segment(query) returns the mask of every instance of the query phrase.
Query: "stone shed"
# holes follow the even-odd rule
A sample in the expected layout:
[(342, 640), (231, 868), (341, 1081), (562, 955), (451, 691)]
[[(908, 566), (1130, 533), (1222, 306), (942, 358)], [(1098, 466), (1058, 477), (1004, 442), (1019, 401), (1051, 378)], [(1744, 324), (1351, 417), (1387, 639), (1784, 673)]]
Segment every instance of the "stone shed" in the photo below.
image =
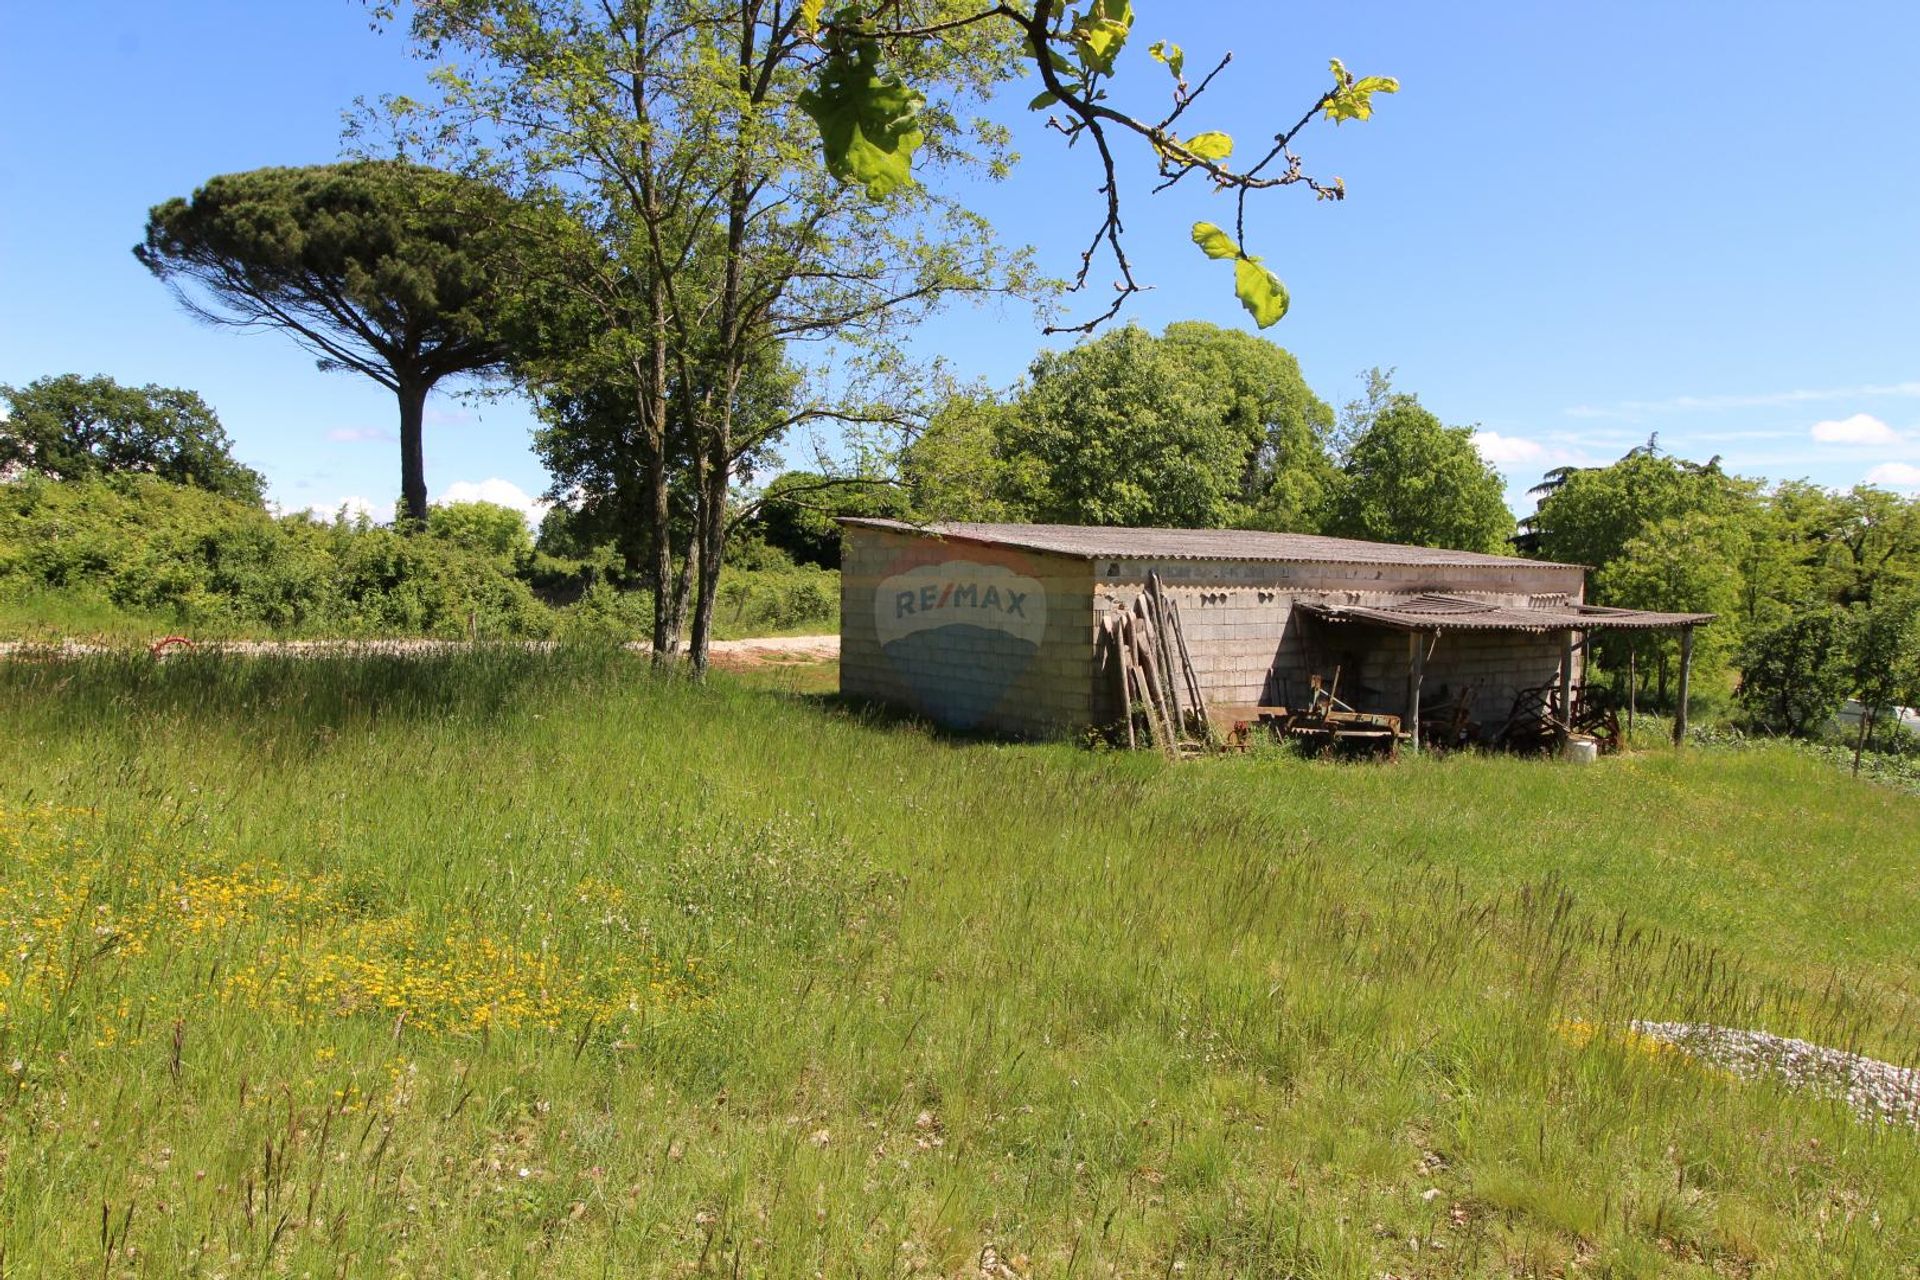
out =
[(906, 707), (946, 726), (1030, 736), (1063, 736), (1116, 723), (1124, 711), (1100, 652), (1100, 618), (1138, 598), (1153, 573), (1178, 606), (1198, 680), (1210, 706), (1300, 706), (1308, 699), (1311, 678), (1339, 676), (1340, 698), (1357, 707), (1418, 720), (1418, 704), (1470, 694), (1484, 721), (1499, 717), (1527, 691), (1577, 683), (1587, 634), (1608, 628), (1679, 629), (1686, 638), (1708, 615), (1650, 614), (1585, 606), (1583, 567), (1493, 555), (1286, 533), (969, 523), (917, 526), (892, 520), (845, 518), (843, 524), (841, 691), (846, 695)]

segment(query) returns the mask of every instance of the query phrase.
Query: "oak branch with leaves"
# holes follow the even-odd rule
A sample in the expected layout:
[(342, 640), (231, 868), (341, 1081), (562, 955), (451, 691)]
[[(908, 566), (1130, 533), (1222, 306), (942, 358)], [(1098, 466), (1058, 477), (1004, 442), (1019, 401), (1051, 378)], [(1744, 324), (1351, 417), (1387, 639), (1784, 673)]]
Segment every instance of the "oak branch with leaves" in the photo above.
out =
[(1156, 194), (1196, 175), (1236, 199), (1233, 233), (1207, 221), (1193, 224), (1192, 240), (1209, 258), (1233, 262), (1235, 294), (1261, 329), (1284, 317), (1290, 302), (1280, 278), (1245, 247), (1246, 200), (1254, 192), (1303, 183), (1321, 201), (1345, 198), (1344, 182), (1311, 177), (1292, 148), (1295, 138), (1318, 117), (1337, 123), (1370, 118), (1375, 94), (1398, 92), (1398, 81), (1384, 76), (1355, 77), (1337, 58), (1330, 61), (1333, 82), (1291, 126), (1277, 133), (1253, 163), (1235, 168), (1233, 136), (1218, 130), (1186, 131), (1185, 117), (1231, 61), (1229, 52), (1195, 85), (1186, 78), (1185, 53), (1179, 45), (1158, 40), (1148, 52), (1172, 77), (1172, 107), (1153, 122), (1112, 106), (1109, 87), (1135, 22), (1132, 0), (1090, 0), (1079, 10), (1052, 0), (1035, 0), (1030, 9), (1004, 3), (930, 24), (902, 25), (900, 0), (885, 0), (876, 6), (848, 5), (827, 16), (825, 0), (802, 0), (802, 27), (825, 50), (816, 85), (800, 102), (819, 127), (827, 167), (842, 182), (860, 186), (875, 200), (912, 181), (912, 161), (924, 138), (917, 118), (925, 98), (887, 68), (888, 54), (903, 42), (928, 40), (976, 24), (1011, 22), (1043, 86), (1028, 108), (1049, 113), (1048, 124), (1072, 145), (1088, 140), (1101, 162), (1104, 210), (1072, 280), (1074, 290), (1084, 289), (1097, 258), (1110, 260), (1118, 272), (1111, 304), (1080, 324), (1049, 327), (1048, 332), (1089, 332), (1115, 315), (1141, 288), (1126, 249), (1114, 134), (1134, 134), (1153, 151), (1159, 176)]

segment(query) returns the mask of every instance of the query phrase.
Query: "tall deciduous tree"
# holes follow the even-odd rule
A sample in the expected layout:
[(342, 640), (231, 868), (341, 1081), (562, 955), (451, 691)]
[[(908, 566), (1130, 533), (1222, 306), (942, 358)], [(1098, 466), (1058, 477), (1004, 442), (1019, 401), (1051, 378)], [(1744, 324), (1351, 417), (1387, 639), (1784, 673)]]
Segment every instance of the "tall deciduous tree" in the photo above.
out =
[(1840, 707), (1851, 687), (1853, 673), (1850, 663), (1852, 635), (1847, 614), (1837, 609), (1817, 607), (1750, 634), (1740, 659), (1741, 679), (1735, 694), (1751, 722), (1760, 728), (1802, 735), (1817, 733)]
[[(1741, 525), (1702, 511), (1660, 521), (1631, 539), (1594, 578), (1594, 597), (1614, 606), (1663, 612), (1712, 613), (1731, 622), (1740, 602), (1740, 563), (1747, 534)], [(1703, 676), (1700, 688), (1709, 687), (1710, 677), (1722, 674), (1739, 637), (1734, 625), (1714, 625), (1698, 630), (1693, 649), (1694, 668)], [(1633, 645), (1638, 653), (1653, 652), (1662, 700), (1667, 697), (1669, 673), (1677, 656), (1677, 638), (1661, 632), (1645, 640), (1633, 632), (1602, 638), (1602, 653), (1617, 659), (1621, 641)]]
[(1545, 558), (1603, 569), (1622, 553), (1627, 544), (1663, 521), (1698, 514), (1720, 519), (1732, 518), (1746, 510), (1757, 496), (1757, 486), (1726, 474), (1715, 459), (1701, 465), (1662, 453), (1651, 440), (1608, 466), (1571, 471), (1548, 491), (1531, 522), (1537, 549)]
[(9, 414), (0, 424), (0, 475), (15, 469), (65, 480), (125, 472), (147, 473), (250, 502), (262, 500), (263, 477), (232, 458), (228, 438), (212, 409), (193, 391), (156, 386), (126, 387), (105, 376), (88, 378), (70, 374), (39, 379), (22, 388), (0, 386)]
[(1514, 527), (1499, 473), (1484, 460), (1472, 440), (1472, 428), (1447, 426), (1412, 395), (1387, 391), (1383, 381), (1358, 420), (1350, 422), (1339, 482), (1332, 499), (1325, 532), (1360, 539), (1496, 553), (1507, 550)]
[(1851, 666), (1854, 687), (1863, 711), (1855, 746), (1853, 768), (1858, 773), (1862, 749), (1871, 744), (1876, 721), (1881, 710), (1898, 705), (1920, 705), (1920, 591), (1909, 589), (1883, 592), (1878, 598), (1855, 606)]
[(152, 208), (137, 258), (196, 316), (219, 325), (283, 331), (318, 356), (321, 369), (356, 371), (394, 392), (399, 404), (402, 502), (409, 523), (417, 528), (427, 517), (423, 432), (425, 400), (442, 379), (494, 369), (506, 356), (494, 311), (498, 291), (495, 269), (510, 235), (510, 203), (493, 187), (455, 175), (396, 161), (370, 161), (301, 168), (271, 168), (215, 177), (187, 199), (175, 198)]
[[(1341, 66), (1301, 119), (1247, 165), (1232, 163), (1232, 139), (1218, 131), (1191, 131), (1185, 118), (1212, 75), (1190, 86), (1180, 49), (1163, 41), (1153, 53), (1173, 79), (1173, 106), (1156, 122), (1118, 110), (1108, 86), (1133, 22), (1130, 0), (1090, 0), (1078, 10), (1043, 0), (1029, 10), (976, 0), (900, 0), (827, 12), (820, 0), (444, 0), (410, 9), (409, 29), (423, 55), (450, 60), (436, 73), (443, 100), (423, 118), (417, 103), (393, 103), (407, 146), (461, 138), (469, 159), (503, 164), (514, 180), (561, 203), (599, 251), (574, 255), (567, 285), (620, 331), (655, 513), (669, 505), (673, 422), (686, 423), (686, 481), (695, 498), (692, 535), (679, 563), (696, 562), (697, 589), (688, 645), (695, 669), (703, 669), (723, 544), (744, 511), (728, 492), (760, 429), (744, 424), (740, 383), (768, 350), (811, 341), (864, 349), (872, 369), (901, 373), (893, 342), (901, 328), (950, 296), (1020, 287), (1023, 265), (1000, 251), (987, 224), (918, 180), (928, 172), (970, 167), (992, 175), (1006, 164), (1004, 128), (976, 118), (978, 98), (1030, 65), (1044, 88), (1033, 109), (1056, 109), (1060, 130), (1089, 144), (1104, 168), (1103, 215), (1081, 265), (1080, 284), (1104, 249), (1120, 271), (1114, 309), (1137, 287), (1123, 249), (1113, 140), (1130, 133), (1169, 185), (1190, 177), (1241, 196), (1233, 234), (1200, 223), (1193, 239), (1208, 256), (1230, 259), (1237, 293), (1262, 326), (1285, 311), (1284, 291), (1274, 274), (1243, 249), (1246, 194), (1301, 183), (1335, 199), (1345, 188), (1310, 179), (1289, 147), (1312, 119), (1362, 120), (1392, 81), (1351, 76)], [(773, 432), (823, 417), (864, 425), (903, 418), (905, 377), (863, 386), (838, 378), (801, 387)], [(656, 519), (655, 580), (672, 577), (671, 521)], [(664, 605), (654, 625), (657, 654), (678, 641)]]
[[(1291, 354), (1252, 335), (1192, 322), (1170, 325), (1161, 338), (1129, 326), (1063, 352), (1042, 354), (1032, 364), (1027, 382), (992, 422), (1000, 501), (1039, 519), (1080, 524), (1209, 527), (1250, 524), (1293, 529), (1311, 528), (1334, 474), (1324, 443), (1332, 411), (1308, 389)], [(931, 472), (935, 450), (956, 446), (970, 419), (959, 415), (946, 421), (917, 448), (919, 471)], [(963, 452), (952, 461), (971, 467)]]

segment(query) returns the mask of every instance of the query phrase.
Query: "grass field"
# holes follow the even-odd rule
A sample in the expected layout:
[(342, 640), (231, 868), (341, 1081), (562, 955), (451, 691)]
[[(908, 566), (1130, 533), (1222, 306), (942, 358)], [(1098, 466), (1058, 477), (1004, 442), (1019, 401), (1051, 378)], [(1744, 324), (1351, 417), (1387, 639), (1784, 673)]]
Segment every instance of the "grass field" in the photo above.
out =
[(1920, 1252), (1920, 1142), (1912, 1131), (1856, 1120), (1838, 1104), (1732, 1079), (1612, 1030), (1630, 1016), (1759, 1026), (1905, 1061), (1920, 1048), (1920, 798), (1855, 782), (1789, 750), (1651, 752), (1583, 768), (1495, 757), (1339, 767), (1270, 756), (1171, 766), (1154, 756), (952, 740), (834, 706), (816, 672), (770, 671), (688, 687), (616, 654), (480, 652), (433, 660), (112, 660), (0, 667), (0, 1067), (0, 1275), (887, 1276), (1914, 1276)]

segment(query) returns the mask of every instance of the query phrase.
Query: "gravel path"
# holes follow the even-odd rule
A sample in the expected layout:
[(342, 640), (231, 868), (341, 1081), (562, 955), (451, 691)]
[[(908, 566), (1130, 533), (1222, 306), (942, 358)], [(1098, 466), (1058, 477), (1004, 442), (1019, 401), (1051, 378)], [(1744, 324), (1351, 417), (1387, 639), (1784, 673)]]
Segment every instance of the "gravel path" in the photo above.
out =
[[(309, 657), (368, 654), (423, 655), (451, 652), (468, 647), (467, 642), (429, 639), (371, 639), (365, 640), (213, 641), (199, 642), (189, 646), (196, 651), (241, 656)], [(738, 665), (772, 662), (831, 661), (839, 656), (838, 634), (765, 637), (711, 642), (712, 657)], [(146, 645), (111, 645), (70, 642), (50, 644), (21, 641), (0, 641), (0, 658), (66, 659), (138, 651)], [(543, 650), (553, 647), (549, 642), (528, 642), (529, 650)], [(647, 652), (651, 646), (641, 641), (626, 646), (636, 652)], [(163, 641), (151, 647), (159, 651)]]
[(1862, 1118), (1920, 1127), (1920, 1070), (1761, 1031), (1732, 1029), (1705, 1024), (1634, 1021), (1629, 1025), (1638, 1036), (1669, 1045), (1745, 1079), (1774, 1078), (1792, 1088), (1843, 1100)]

